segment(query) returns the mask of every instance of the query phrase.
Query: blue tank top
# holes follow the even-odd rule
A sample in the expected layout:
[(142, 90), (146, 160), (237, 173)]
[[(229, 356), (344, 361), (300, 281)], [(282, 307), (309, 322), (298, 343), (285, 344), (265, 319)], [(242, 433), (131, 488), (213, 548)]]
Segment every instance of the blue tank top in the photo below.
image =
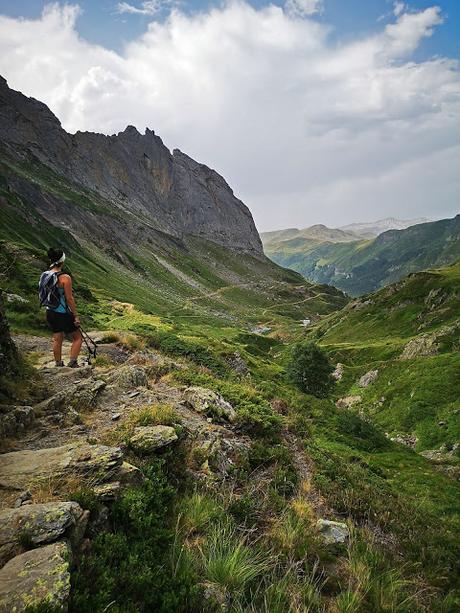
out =
[(60, 287), (58, 287), (59, 296), (60, 296), (59, 304), (56, 308), (50, 309), (54, 312), (59, 313), (66, 313), (68, 312), (64, 288)]

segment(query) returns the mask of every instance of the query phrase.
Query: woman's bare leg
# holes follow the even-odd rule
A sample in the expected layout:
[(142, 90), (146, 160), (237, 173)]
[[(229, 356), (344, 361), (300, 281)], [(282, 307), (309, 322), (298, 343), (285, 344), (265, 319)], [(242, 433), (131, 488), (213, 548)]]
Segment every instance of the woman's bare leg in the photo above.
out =
[(54, 358), (56, 362), (60, 362), (62, 359), (62, 346), (64, 337), (64, 333), (60, 332), (58, 333), (53, 333), (53, 350)]
[(77, 330), (72, 333), (72, 344), (70, 353), (70, 357), (71, 361), (77, 361), (81, 348), (83, 340), (82, 334), (81, 334), (80, 330)]

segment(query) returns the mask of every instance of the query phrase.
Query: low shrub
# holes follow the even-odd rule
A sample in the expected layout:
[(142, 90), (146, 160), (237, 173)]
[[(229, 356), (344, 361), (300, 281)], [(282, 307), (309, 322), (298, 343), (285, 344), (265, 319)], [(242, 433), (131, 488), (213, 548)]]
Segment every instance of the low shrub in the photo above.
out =
[(166, 611), (191, 612), (199, 610), (197, 580), (190, 565), (174, 565), (172, 554), (175, 534), (170, 523), (172, 504), (176, 489), (169, 483), (162, 459), (156, 459), (145, 470), (145, 480), (142, 486), (126, 490), (119, 501), (113, 504), (111, 518), (115, 532), (98, 534), (93, 540), (90, 553), (83, 555), (77, 570), (73, 573), (70, 612), (86, 613), (108, 610), (118, 613), (145, 611)]
[(184, 357), (198, 364), (207, 368), (217, 374), (222, 375), (227, 372), (227, 367), (224, 361), (218, 358), (204, 346), (192, 341), (184, 339), (168, 331), (157, 330), (156, 332), (148, 334), (147, 339), (148, 345), (175, 357)]
[(288, 379), (302, 391), (317, 397), (327, 397), (334, 385), (334, 380), (332, 376), (334, 368), (326, 352), (317, 345), (310, 342), (302, 342), (293, 346), (288, 364), (286, 370)]

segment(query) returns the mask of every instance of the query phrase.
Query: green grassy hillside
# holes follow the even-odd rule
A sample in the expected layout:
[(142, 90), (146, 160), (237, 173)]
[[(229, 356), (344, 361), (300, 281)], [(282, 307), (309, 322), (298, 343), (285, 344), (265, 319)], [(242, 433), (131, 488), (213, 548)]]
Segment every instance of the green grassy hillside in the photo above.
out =
[(265, 252), (271, 259), (279, 264), (296, 270), (313, 282), (326, 283), (336, 286), (351, 295), (359, 295), (374, 291), (411, 273), (435, 266), (449, 265), (460, 257), (460, 214), (453, 219), (449, 219), (415, 225), (403, 230), (390, 230), (373, 239), (344, 242), (327, 239), (319, 241), (310, 237), (293, 236), (264, 239)]
[[(460, 440), (460, 361), (459, 357), (460, 339), (460, 262), (447, 268), (416, 273), (397, 283), (357, 301), (352, 302), (343, 310), (324, 319), (311, 334), (318, 338), (336, 360), (345, 365), (344, 376), (337, 389), (337, 396), (359, 395), (363, 398), (354, 408), (368, 415), (386, 431), (393, 435), (409, 435), (417, 438), (416, 447), (419, 451), (436, 448), (443, 444), (451, 448)], [(376, 381), (364, 389), (357, 384), (360, 377), (370, 370), (379, 370)]]
[[(11, 320), (17, 330), (44, 330), (43, 314), (39, 312), (36, 296), (37, 279), (41, 271), (46, 268), (46, 250), (52, 245), (61, 245), (67, 253), (68, 268), (74, 277), (77, 296), (88, 326), (110, 323), (117, 301), (132, 304), (136, 309), (177, 322), (222, 326), (236, 324), (246, 328), (257, 326), (271, 327), (275, 321), (282, 328), (307, 317), (314, 319), (344, 305), (346, 300), (342, 293), (333, 288), (309, 284), (297, 273), (279, 267), (266, 258), (248, 255), (243, 258), (237, 253), (211, 242), (194, 237), (176, 238), (139, 225), (139, 241), (123, 233), (123, 228), (134, 223), (132, 219), (97, 196), (68, 183), (38, 164), (19, 166), (6, 159), (0, 167), (0, 287), (27, 299), (28, 303), (12, 302), (7, 304)], [(44, 216), (47, 207), (57, 210), (55, 216)], [(105, 228), (113, 224), (114, 238)]]

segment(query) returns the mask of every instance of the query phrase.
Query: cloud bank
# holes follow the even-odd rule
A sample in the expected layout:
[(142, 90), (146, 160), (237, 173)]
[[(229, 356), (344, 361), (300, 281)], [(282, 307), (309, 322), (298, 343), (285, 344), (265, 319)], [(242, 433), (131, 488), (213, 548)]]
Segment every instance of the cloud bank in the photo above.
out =
[[(457, 60), (439, 57), (416, 63), (410, 56), (443, 20), (437, 6), (411, 13), (403, 3), (396, 3), (392, 20), (376, 34), (338, 46), (328, 42), (328, 26), (304, 16), (321, 9), (322, 3), (309, 0), (290, 0), (284, 9), (271, 5), (257, 10), (241, 0), (189, 16), (174, 8), (166, 22), (151, 21), (145, 34), (126, 45), (121, 55), (83, 40), (77, 33), (78, 5), (49, 4), (38, 20), (0, 18), (0, 71), (12, 87), (47, 103), (68, 131), (89, 130), (114, 134), (129, 124), (155, 129), (169, 147), (177, 147), (222, 173), (236, 192), (251, 209), (260, 230), (317, 223), (336, 225), (391, 215), (405, 218), (423, 215), (437, 217), (455, 214), (460, 190), (460, 72)], [(143, 9), (157, 2), (138, 4)]]

